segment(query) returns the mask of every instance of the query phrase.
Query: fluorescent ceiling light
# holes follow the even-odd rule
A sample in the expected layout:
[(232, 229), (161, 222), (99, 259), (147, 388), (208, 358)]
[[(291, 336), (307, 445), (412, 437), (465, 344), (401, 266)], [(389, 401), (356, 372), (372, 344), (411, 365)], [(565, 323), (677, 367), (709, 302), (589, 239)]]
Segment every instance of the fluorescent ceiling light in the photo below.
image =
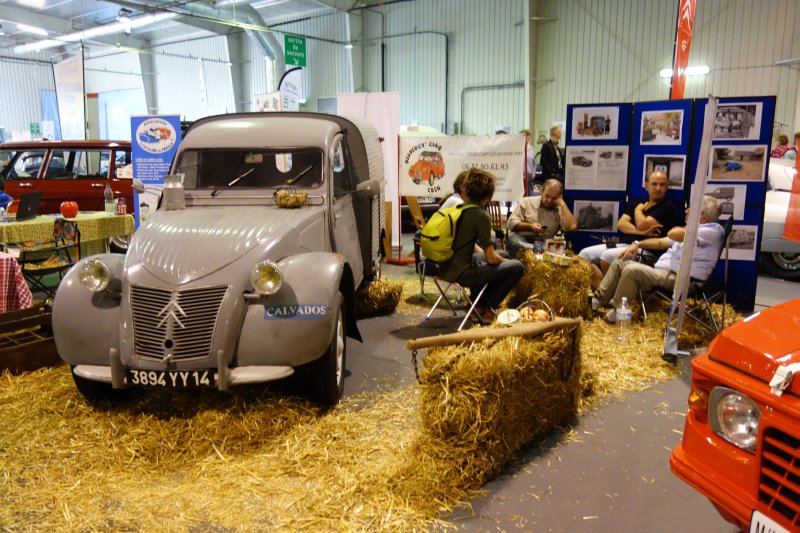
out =
[(33, 52), (62, 45), (65, 43), (83, 41), (102, 36), (118, 33), (133, 28), (137, 28), (163, 21), (172, 19), (180, 15), (176, 13), (161, 13), (140, 16), (132, 19), (128, 22), (117, 22), (98, 26), (82, 31), (60, 36), (58, 39), (49, 39), (18, 46), (13, 49), (14, 53), (19, 54), (29, 52)]
[(32, 33), (43, 36), (47, 36), (48, 32), (41, 28), (24, 24), (16, 23), (17, 29), (23, 32), (27, 32)]
[[(701, 66), (690, 66), (685, 69), (685, 75), (688, 76), (702, 75), (706, 75), (710, 73), (710, 67), (703, 65)], [(671, 78), (673, 75), (673, 69), (669, 68), (665, 68), (659, 72), (659, 76), (663, 78)]]

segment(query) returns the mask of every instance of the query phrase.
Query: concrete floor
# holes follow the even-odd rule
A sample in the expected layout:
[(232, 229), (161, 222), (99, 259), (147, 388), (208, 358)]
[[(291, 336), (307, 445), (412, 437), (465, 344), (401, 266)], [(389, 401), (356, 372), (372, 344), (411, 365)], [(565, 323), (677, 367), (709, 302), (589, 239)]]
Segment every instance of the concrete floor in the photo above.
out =
[[(685, 358), (679, 362), (682, 369), (681, 377), (626, 396), (578, 420), (575, 429), (577, 441), (563, 439), (561, 434), (554, 434), (543, 442), (530, 448), (499, 477), (485, 486), (486, 496), (473, 501), (474, 513), (460, 512), (448, 517), (463, 531), (527, 531), (578, 532), (619, 531), (733, 533), (738, 529), (723, 520), (707, 500), (671, 473), (668, 462), (670, 451), (680, 442), (689, 387), (689, 363)], [(452, 331), (458, 324), (443, 311), (429, 323), (421, 319), (418, 326), (399, 325), (397, 319), (387, 316), (359, 322), (365, 343), (348, 343), (348, 372), (346, 394), (372, 387), (376, 379), (401, 384), (414, 383), (414, 374), (405, 340)], [(800, 284), (761, 277), (758, 282), (757, 310), (800, 296)], [(384, 275), (390, 278), (414, 276), (413, 267), (386, 265)]]

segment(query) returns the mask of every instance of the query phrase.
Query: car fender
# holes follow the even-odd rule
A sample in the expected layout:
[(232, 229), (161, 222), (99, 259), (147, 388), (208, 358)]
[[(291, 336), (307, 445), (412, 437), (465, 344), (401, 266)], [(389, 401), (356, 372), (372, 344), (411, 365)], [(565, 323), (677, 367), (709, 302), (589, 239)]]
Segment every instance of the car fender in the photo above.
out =
[(291, 256), (277, 262), (283, 277), (282, 286), (276, 294), (250, 300), (244, 317), (236, 355), (236, 366), (277, 365), (298, 366), (316, 359), (324, 353), (332, 338), (336, 321), (335, 308), (337, 304), (339, 290), (343, 292), (346, 308), (352, 308), (352, 294), (352, 278), (343, 256), (333, 253), (314, 252)]
[[(68, 271), (60, 283), (54, 299), (52, 317), (54, 337), (58, 354), (63, 360), (71, 365), (109, 365), (109, 348), (119, 348), (120, 312), (120, 291), (123, 274), (125, 256), (120, 254), (101, 254), (82, 259)], [(97, 293), (92, 292), (81, 285), (78, 274), (82, 265), (90, 260), (100, 260), (108, 269), (111, 280), (107, 290)]]

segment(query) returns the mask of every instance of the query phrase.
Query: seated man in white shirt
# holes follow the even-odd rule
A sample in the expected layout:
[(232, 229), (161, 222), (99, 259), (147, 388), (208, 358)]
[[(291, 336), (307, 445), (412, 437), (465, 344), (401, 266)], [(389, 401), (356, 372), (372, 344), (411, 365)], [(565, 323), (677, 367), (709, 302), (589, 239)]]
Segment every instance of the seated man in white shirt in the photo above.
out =
[[(685, 227), (676, 226), (669, 231), (667, 237), (646, 239), (630, 244), (619, 259), (615, 260), (604, 277), (592, 300), (592, 308), (609, 305), (612, 309), (606, 314), (606, 321), (616, 323), (616, 310), (625, 296), (630, 303), (634, 301), (639, 291), (648, 292), (659, 287), (670, 289), (674, 286), (675, 276), (679, 266), (685, 233)], [(718, 199), (704, 195), (697, 235), (697, 242), (691, 265), (690, 274), (692, 278), (706, 280), (712, 274), (724, 243), (724, 228), (717, 222), (721, 210)], [(653, 267), (633, 261), (639, 250), (666, 250)]]
[(510, 231), (508, 242), (508, 250), (513, 256), (520, 247), (530, 247), (535, 242), (551, 238), (559, 231), (573, 231), (577, 229), (577, 221), (564, 201), (562, 195), (563, 187), (560, 181), (556, 179), (549, 179), (545, 181), (541, 196), (524, 197), (515, 208), (508, 221), (508, 227)]

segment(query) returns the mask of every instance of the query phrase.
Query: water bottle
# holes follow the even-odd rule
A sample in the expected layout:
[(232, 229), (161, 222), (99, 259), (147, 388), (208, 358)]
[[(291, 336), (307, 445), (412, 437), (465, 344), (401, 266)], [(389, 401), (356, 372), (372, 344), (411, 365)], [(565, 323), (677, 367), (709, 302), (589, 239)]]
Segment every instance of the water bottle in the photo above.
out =
[(113, 192), (109, 184), (107, 182), (104, 192), (104, 203), (105, 213), (108, 215), (115, 215), (114, 199)]
[(623, 342), (628, 340), (630, 335), (632, 312), (631, 308), (628, 305), (627, 298), (623, 297), (619, 306), (616, 310), (617, 340)]

